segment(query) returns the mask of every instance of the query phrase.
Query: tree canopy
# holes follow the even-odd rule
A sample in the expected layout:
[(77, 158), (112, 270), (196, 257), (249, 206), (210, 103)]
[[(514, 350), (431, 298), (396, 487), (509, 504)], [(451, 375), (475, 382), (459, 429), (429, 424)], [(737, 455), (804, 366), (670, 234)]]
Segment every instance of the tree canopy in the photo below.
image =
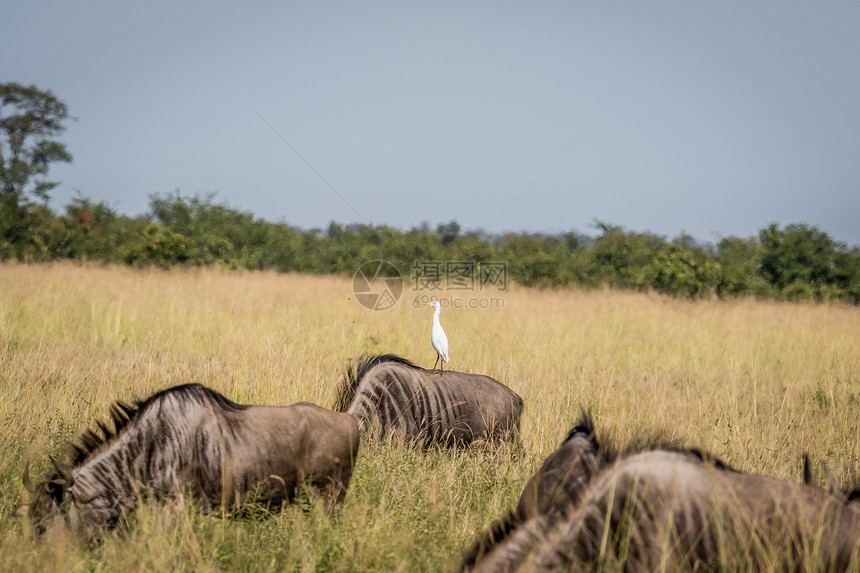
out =
[(281, 222), (270, 222), (216, 201), (214, 194), (185, 196), (178, 192), (150, 195), (149, 212), (134, 217), (119, 214), (106, 203), (93, 201), (79, 194), (58, 214), (47, 205), (48, 192), (57, 184), (44, 179), (52, 162), (72, 160), (64, 145), (52, 138), (63, 132), (69, 109), (50, 92), (9, 82), (0, 86), (0, 260), (48, 261), (66, 259), (160, 267), (218, 265), (236, 269), (273, 269), (278, 271), (351, 275), (367, 261), (382, 259), (394, 264), (405, 278), (423, 261), (456, 263), (457, 271), (504, 267), (510, 280), (526, 286), (633, 289), (690, 298), (751, 296), (782, 300), (834, 300), (860, 304), (860, 252), (830, 238), (823, 230), (801, 223), (781, 227), (772, 223), (754, 238), (726, 237), (716, 245), (701, 245), (685, 234), (671, 240), (652, 233), (632, 232), (607, 222), (595, 221), (596, 237), (573, 231), (557, 235), (513, 234), (491, 237), (482, 233), (464, 232), (457, 221), (405, 230), (384, 226), (330, 224), (326, 230), (303, 230)]
[(4, 196), (23, 196), (26, 192), (41, 199), (47, 199), (48, 192), (58, 184), (44, 178), (52, 162), (69, 162), (73, 159), (64, 144), (52, 138), (66, 130), (64, 123), (69, 118), (67, 105), (48, 90), (40, 90), (35, 85), (25, 86), (14, 82), (0, 84), (0, 189)]

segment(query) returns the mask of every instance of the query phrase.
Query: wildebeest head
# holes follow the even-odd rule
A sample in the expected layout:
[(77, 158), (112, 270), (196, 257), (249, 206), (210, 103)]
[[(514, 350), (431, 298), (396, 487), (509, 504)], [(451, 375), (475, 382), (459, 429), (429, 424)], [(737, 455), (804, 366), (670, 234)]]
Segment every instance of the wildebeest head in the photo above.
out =
[(75, 468), (70, 468), (57, 461), (53, 456), (49, 457), (56, 470), (49, 479), (34, 486), (29, 475), (29, 462), (25, 463), (23, 482), (25, 489), (32, 494), (30, 503), (20, 507), (14, 512), (16, 516), (27, 515), (37, 535), (49, 534), (53, 537), (63, 529), (64, 524), (70, 526), (73, 533), (87, 539), (94, 530), (98, 519), (102, 520), (110, 505), (104, 497), (95, 495), (87, 485), (87, 479), (80, 479), (76, 468), (94, 451), (112, 439), (124, 428), (130, 424), (137, 409), (118, 401), (111, 410), (111, 416), (114, 426), (112, 431), (105, 423), (97, 422), (102, 435), (87, 430), (80, 438), (80, 444), (72, 444), (72, 462)]
[(73, 470), (59, 463), (52, 456), (51, 460), (62, 477), (64, 488), (63, 502), (60, 506), (73, 533), (80, 539), (89, 540), (100, 525), (105, 524), (115, 524), (119, 515), (107, 494), (105, 488), (85, 479), (86, 476), (76, 476)]
[(97, 525), (108, 520), (111, 513), (109, 505), (103, 496), (87, 496), (84, 484), (77, 483), (71, 469), (49, 456), (56, 469), (56, 473), (49, 479), (34, 486), (29, 475), (29, 463), (26, 463), (22, 480), (25, 488), (33, 495), (29, 504), (19, 508), (15, 515), (21, 515), (26, 512), (37, 536), (47, 534), (53, 537), (59, 534), (65, 523), (69, 524), (73, 533), (87, 540), (94, 531)]
[[(825, 477), (826, 486), (824, 489), (829, 493), (850, 506), (855, 510), (860, 512), (860, 488), (856, 488), (852, 490), (846, 490), (841, 487), (832, 471), (826, 462), (822, 460), (821, 464)], [(810, 462), (808, 454), (804, 454), (803, 459), (803, 483), (807, 485), (818, 487), (812, 476), (812, 472), (810, 466)]]
[(579, 423), (573, 428), (561, 447), (548, 457), (540, 468), (525, 486), (518, 504), (518, 511), (521, 518), (525, 519), (554, 512), (576, 504), (596, 471), (599, 461), (599, 446), (594, 436), (593, 424), (589, 415), (584, 414)]
[(15, 515), (20, 516), (27, 515), (36, 534), (41, 536), (46, 533), (54, 533), (63, 526), (64, 521), (62, 508), (66, 487), (66, 483), (62, 476), (57, 474), (50, 479), (33, 485), (29, 472), (29, 462), (25, 462), (22, 481), (25, 488), (32, 496), (30, 503), (20, 507), (16, 510)]

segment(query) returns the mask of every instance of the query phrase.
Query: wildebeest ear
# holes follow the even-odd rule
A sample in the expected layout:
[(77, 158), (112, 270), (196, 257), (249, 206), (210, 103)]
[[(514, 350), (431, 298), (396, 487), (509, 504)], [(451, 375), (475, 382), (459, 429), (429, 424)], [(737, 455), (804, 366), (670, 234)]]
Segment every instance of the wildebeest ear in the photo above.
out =
[(17, 519), (25, 517), (27, 515), (29, 507), (28, 505), (21, 505), (14, 509), (11, 515), (12, 517)]
[(822, 465), (825, 475), (828, 492), (844, 500), (846, 497), (845, 493), (838, 484), (836, 479), (826, 462), (822, 461)]
[(65, 486), (65, 480), (60, 479), (50, 481), (45, 484), (48, 492), (51, 497), (58, 506), (62, 504), (64, 493), (67, 488)]

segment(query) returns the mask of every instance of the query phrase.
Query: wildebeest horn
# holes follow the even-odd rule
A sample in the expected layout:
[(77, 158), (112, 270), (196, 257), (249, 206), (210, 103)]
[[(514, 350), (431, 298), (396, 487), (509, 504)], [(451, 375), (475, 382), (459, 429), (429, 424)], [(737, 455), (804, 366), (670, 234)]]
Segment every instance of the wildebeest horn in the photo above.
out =
[(50, 459), (58, 472), (63, 478), (65, 481), (64, 487), (69, 488), (73, 485), (74, 479), (70, 470), (65, 466), (56, 460), (53, 456), (49, 456)]
[(808, 453), (804, 453), (803, 458), (803, 483), (809, 485), (816, 485), (812, 476), (810, 461)]
[(25, 463), (22, 480), (24, 486), (26, 490), (30, 493), (35, 493), (35, 486), (32, 484), (29, 473), (29, 461), (26, 461)]

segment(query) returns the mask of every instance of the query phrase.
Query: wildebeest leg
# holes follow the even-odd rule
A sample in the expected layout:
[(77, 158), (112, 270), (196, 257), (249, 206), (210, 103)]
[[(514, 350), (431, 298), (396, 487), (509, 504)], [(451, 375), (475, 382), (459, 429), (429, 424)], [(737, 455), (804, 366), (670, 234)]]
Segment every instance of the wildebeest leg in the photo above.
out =
[(339, 481), (333, 479), (325, 486), (326, 506), (326, 510), (330, 515), (340, 508), (341, 508), (346, 494), (346, 487)]
[(351, 477), (352, 467), (348, 466), (328, 477), (327, 481), (320, 486), (326, 499), (326, 510), (330, 515), (342, 507), (347, 492), (347, 488)]
[(341, 507), (346, 493), (346, 488), (340, 483), (333, 479), (329, 479), (326, 483), (306, 482), (304, 486), (304, 490), (310, 505), (324, 504), (327, 513), (331, 514)]
[(324, 487), (322, 487), (318, 484), (310, 482), (305, 485), (305, 490), (307, 495), (308, 501), (312, 504), (317, 503), (324, 498)]

